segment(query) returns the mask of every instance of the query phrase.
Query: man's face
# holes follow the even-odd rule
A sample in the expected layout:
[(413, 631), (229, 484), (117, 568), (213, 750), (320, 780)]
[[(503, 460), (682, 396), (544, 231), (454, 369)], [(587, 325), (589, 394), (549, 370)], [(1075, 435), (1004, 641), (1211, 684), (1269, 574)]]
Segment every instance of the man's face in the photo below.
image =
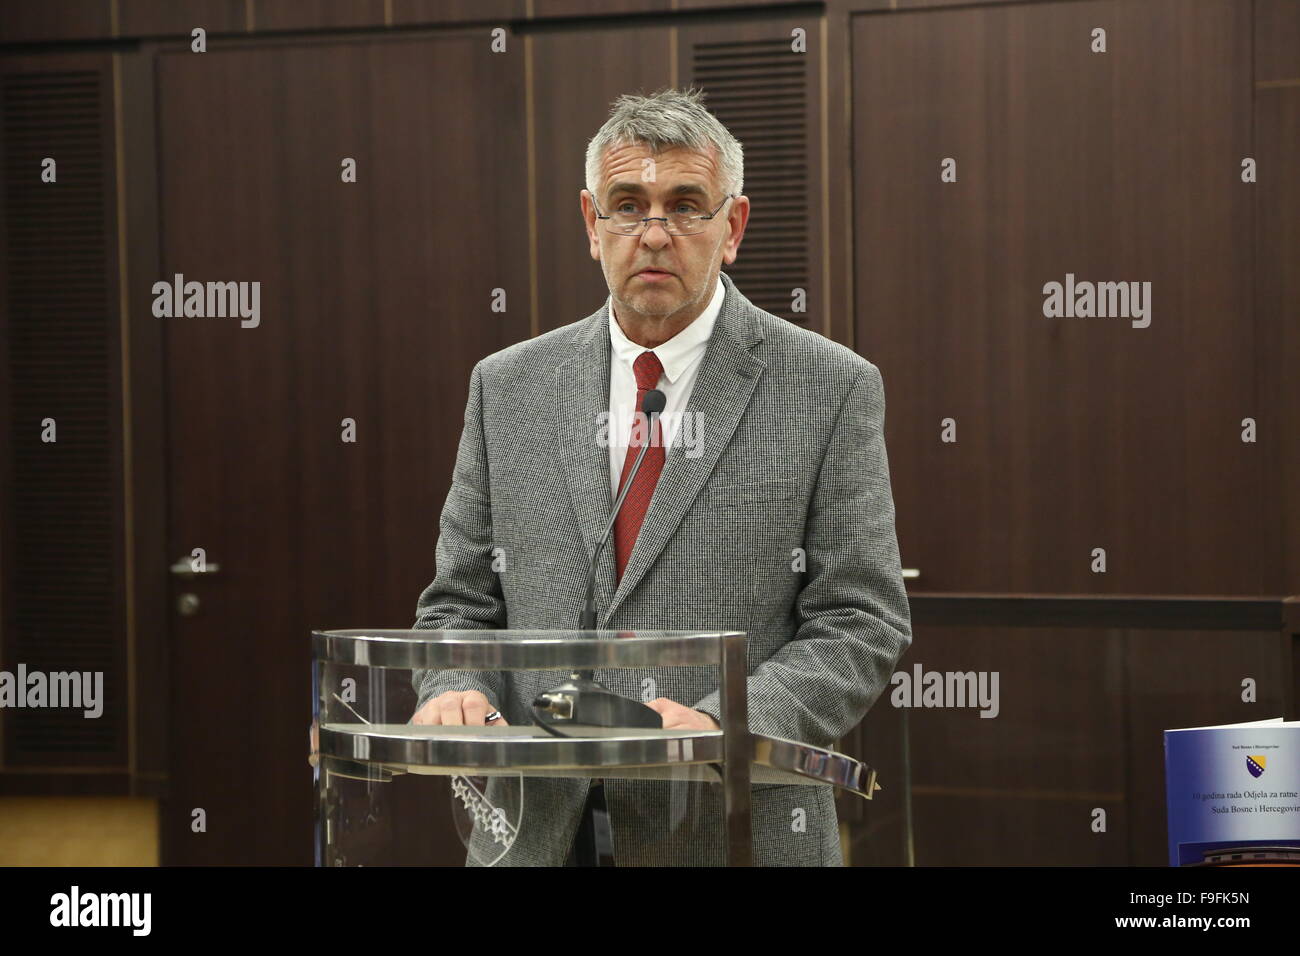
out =
[[(593, 257), (601, 262), (610, 292), (622, 315), (627, 312), (649, 319), (670, 319), (679, 313), (700, 312), (707, 303), (722, 262), (734, 262), (748, 213), (748, 200), (744, 196), (729, 200), (700, 233), (684, 236), (670, 236), (659, 221), (652, 222), (640, 236), (615, 235), (606, 231), (607, 220), (598, 220), (590, 192), (584, 189), (580, 195)], [(674, 210), (711, 214), (725, 198), (713, 156), (679, 147), (653, 156), (645, 144), (613, 147), (605, 152), (595, 203), (603, 216), (620, 207), (640, 210), (640, 217), (666, 216)], [(649, 269), (661, 274), (642, 274)]]

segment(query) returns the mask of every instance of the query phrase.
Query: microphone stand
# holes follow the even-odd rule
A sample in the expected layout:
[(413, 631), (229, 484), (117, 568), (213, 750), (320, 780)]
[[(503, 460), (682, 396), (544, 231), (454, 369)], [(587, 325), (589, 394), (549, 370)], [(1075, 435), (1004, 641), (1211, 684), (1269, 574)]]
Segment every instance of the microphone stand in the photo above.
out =
[[(615, 693), (594, 680), (592, 670), (574, 670), (568, 680), (536, 697), (532, 705), (536, 723), (553, 736), (571, 736), (562, 732), (555, 724), (613, 727), (662, 728), (662, 716), (641, 702)], [(580, 619), (580, 630), (596, 630), (595, 583), (600, 559), (624, 500), (630, 489), (653, 438), (656, 418), (666, 403), (666, 398), (660, 390), (651, 390), (644, 398), (641, 411), (647, 416), (649, 439), (642, 446), (613, 506), (609, 521), (591, 561), (583, 610)]]

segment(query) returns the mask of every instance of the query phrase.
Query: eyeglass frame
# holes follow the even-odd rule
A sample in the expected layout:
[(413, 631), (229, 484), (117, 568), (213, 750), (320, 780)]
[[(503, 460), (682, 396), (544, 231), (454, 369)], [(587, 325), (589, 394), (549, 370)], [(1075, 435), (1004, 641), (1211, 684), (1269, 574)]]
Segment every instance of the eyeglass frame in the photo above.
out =
[[(673, 233), (668, 231), (668, 217), (643, 217), (640, 221), (642, 225), (639, 232), (631, 233), (613, 233), (606, 228), (606, 232), (612, 235), (630, 237), (640, 237), (645, 235), (650, 221), (660, 221), (664, 223), (663, 229), (667, 235), (672, 236), (684, 237), (702, 234), (703, 230), (699, 232), (684, 234)], [(699, 220), (712, 221), (729, 199), (737, 198), (736, 194), (728, 194), (713, 212), (699, 216)], [(597, 202), (592, 194), (591, 198), (597, 219), (611, 220), (612, 215), (601, 215)]]

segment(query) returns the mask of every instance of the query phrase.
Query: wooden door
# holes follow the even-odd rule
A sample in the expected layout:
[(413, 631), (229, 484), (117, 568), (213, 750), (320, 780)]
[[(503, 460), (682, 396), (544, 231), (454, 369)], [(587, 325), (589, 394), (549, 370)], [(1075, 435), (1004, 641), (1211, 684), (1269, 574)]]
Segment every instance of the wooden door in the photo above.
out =
[[(260, 283), (260, 318), (162, 317), (166, 335), (170, 561), (188, 561), (201, 547), (211, 574), (174, 578), (173, 598), (190, 604), (172, 618), (172, 742), (170, 795), (163, 808), (163, 862), (170, 864), (311, 864), (313, 787), (306, 756), (310, 715), (310, 631), (314, 628), (411, 627), (418, 595), (433, 577), (438, 522), (458, 444), (470, 370), (478, 359), (529, 335), (523, 55), (494, 55), (481, 33), (409, 39), (377, 39), (160, 54), (157, 62), (163, 279)], [(495, 289), (505, 290), (507, 312), (491, 311)], [(342, 181), (346, 159), (356, 161), (356, 183)], [(206, 811), (206, 833), (191, 826), (197, 807)], [(345, 418), (355, 424), (355, 442), (344, 441)], [(425, 839), (455, 841), (446, 830)]]

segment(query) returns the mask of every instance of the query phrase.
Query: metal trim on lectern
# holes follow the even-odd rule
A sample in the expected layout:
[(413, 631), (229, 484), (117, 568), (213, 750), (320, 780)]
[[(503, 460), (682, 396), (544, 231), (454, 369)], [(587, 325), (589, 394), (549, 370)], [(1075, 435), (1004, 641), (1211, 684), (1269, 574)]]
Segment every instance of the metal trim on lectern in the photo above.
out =
[[(519, 670), (592, 669), (600, 667), (638, 668), (651, 666), (714, 665), (719, 664), (719, 644), (727, 638), (745, 640), (744, 632), (712, 631), (456, 630), (354, 630), (312, 631), (313, 649), (319, 658), (335, 663), (407, 669), (426, 668), (469, 670)], [(622, 634), (660, 634), (656, 637), (618, 637)], [(494, 640), (488, 635), (509, 634), (509, 640)], [(604, 638), (585, 636), (604, 634)]]
[(875, 770), (860, 761), (825, 748), (749, 732), (747, 717), (746, 634), (734, 631), (428, 630), (350, 630), (312, 631), (313, 667), (321, 662), (399, 669), (434, 668), (461, 670), (580, 670), (687, 665), (719, 665), (720, 730), (709, 731), (586, 727), (582, 736), (555, 737), (538, 727), (454, 727), (326, 722), (319, 726), (319, 754), (347, 762), (346, 775), (384, 781), (403, 773), (491, 775), (501, 773), (652, 777), (688, 771), (695, 779), (722, 784), (726, 857), (730, 865), (751, 864), (750, 775), (756, 783), (832, 785), (869, 799), (878, 787)]
[[(697, 764), (704, 768), (721, 761), (723, 730), (708, 731), (589, 728), (589, 737), (555, 738), (536, 727), (441, 727), (326, 723), (320, 729), (320, 753), (330, 757), (381, 764), (389, 773), (418, 772), (427, 767), (448, 774), (490, 775), (494, 772), (591, 770), (590, 776), (618, 778), (617, 770)], [(755, 777), (755, 783), (814, 784), (832, 785), (871, 800), (876, 772), (858, 760), (825, 748), (750, 732), (753, 765), (777, 772)], [(697, 779), (719, 782), (718, 774), (701, 771)], [(654, 773), (638, 772), (637, 777), (654, 777)]]

